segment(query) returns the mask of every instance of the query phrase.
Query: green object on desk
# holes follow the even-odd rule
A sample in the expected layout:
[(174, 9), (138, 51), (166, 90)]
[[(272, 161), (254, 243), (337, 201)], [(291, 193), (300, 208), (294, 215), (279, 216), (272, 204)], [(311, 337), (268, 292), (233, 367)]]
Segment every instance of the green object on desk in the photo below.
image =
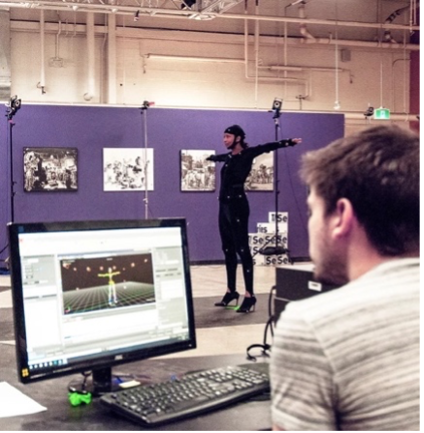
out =
[(76, 391), (74, 392), (69, 392), (68, 395), (68, 399), (71, 405), (72, 406), (77, 407), (75, 406), (79, 406), (82, 404), (90, 404), (92, 400), (92, 394), (89, 392), (80, 392)]

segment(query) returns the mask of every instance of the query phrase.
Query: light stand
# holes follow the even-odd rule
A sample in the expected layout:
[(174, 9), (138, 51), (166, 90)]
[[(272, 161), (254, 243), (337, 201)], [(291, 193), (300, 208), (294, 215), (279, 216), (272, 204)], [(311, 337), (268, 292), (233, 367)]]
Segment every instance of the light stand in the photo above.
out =
[[(15, 194), (14, 187), (15, 184), (13, 170), (13, 140), (12, 129), (14, 125), (13, 117), (21, 106), (21, 99), (18, 99), (16, 95), (11, 98), (8, 104), (6, 104), (6, 113), (7, 121), (9, 126), (8, 131), (9, 159), (10, 181), (10, 204), (11, 208), (10, 215), (10, 222), (13, 223), (14, 221), (14, 198)], [(8, 245), (7, 243), (6, 246), (0, 250), (0, 255), (7, 249)], [(8, 257), (5, 262), (8, 263)]]
[[(263, 248), (259, 250), (259, 253), (263, 255), (279, 255), (288, 253), (288, 249), (284, 248), (285, 247), (279, 245), (280, 241), (278, 221), (278, 213), (279, 191), (278, 154), (278, 149), (274, 151), (274, 188), (275, 194), (274, 198), (275, 202), (275, 233), (273, 237), (265, 244)], [(273, 103), (272, 110), (274, 112), (273, 117), (275, 128), (275, 141), (278, 142), (279, 138), (280, 122), (279, 122), (281, 107), (282, 109), (282, 99), (275, 98)], [(274, 240), (276, 246), (266, 246)]]
[(141, 113), (143, 117), (144, 135), (144, 146), (145, 154), (144, 152), (145, 162), (144, 166), (145, 184), (145, 196), (144, 200), (145, 214), (145, 219), (148, 219), (148, 203), (149, 205), (148, 198), (148, 172), (147, 149), (147, 144), (148, 140), (147, 131), (147, 110), (150, 106), (154, 104), (153, 102), (143, 101), (143, 104), (141, 108)]
[(9, 126), (9, 148), (10, 184), (10, 193), (11, 215), (10, 213), (11, 218), (10, 222), (14, 223), (14, 198), (15, 194), (14, 187), (15, 184), (13, 172), (13, 140), (12, 130), (14, 125), (13, 117), (21, 106), (21, 99), (18, 99), (16, 95), (11, 98), (6, 110), (6, 115)]

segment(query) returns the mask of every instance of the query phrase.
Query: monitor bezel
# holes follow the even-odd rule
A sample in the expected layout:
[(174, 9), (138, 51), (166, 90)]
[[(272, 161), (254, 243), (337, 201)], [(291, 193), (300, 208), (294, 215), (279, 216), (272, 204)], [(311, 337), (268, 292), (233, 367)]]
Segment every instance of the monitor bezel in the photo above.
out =
[[(191, 350), (197, 347), (195, 328), (193, 298), (192, 291), (188, 245), (187, 226), (185, 218), (159, 218), (161, 219), (128, 220), (86, 221), (30, 223), (9, 223), (8, 227), (13, 310), (16, 351), (17, 371), (19, 380), (25, 384), (47, 379), (83, 372), (108, 369), (122, 364), (134, 362), (153, 357)], [(182, 239), (182, 253), (186, 287), (186, 303), (188, 316), (189, 336), (187, 340), (176, 342), (163, 346), (147, 347), (117, 356), (113, 354), (107, 359), (104, 353), (99, 357), (61, 366), (54, 366), (42, 372), (33, 375), (29, 374), (29, 369), (23, 295), (22, 276), (19, 248), (19, 236), (22, 232), (29, 233), (36, 233), (62, 231), (104, 230), (111, 229), (150, 228), (175, 227), (180, 228)]]

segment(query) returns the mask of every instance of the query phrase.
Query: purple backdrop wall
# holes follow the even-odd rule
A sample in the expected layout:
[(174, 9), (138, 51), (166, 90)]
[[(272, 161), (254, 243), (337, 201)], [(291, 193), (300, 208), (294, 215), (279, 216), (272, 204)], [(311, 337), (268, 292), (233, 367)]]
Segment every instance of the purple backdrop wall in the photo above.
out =
[[(197, 262), (222, 260), (217, 224), (219, 176), (217, 174), (217, 190), (213, 192), (180, 192), (180, 149), (210, 149), (222, 154), (225, 150), (222, 143), (223, 129), (232, 124), (238, 124), (246, 131), (248, 143), (252, 145), (273, 141), (275, 137), (275, 127), (272, 113), (255, 111), (235, 111), (150, 108), (144, 111), (136, 108), (63, 106), (27, 105), (23, 102), (21, 110), (14, 116), (13, 139), (13, 167), (15, 184), (14, 221), (19, 222), (145, 218), (145, 192), (103, 192), (103, 148), (131, 148), (144, 147), (144, 124), (147, 125), (147, 146), (154, 149), (154, 191), (148, 192), (149, 218), (181, 216), (186, 217), (188, 224), (191, 260)], [(298, 180), (298, 163), (302, 153), (325, 145), (344, 134), (344, 116), (339, 114), (285, 113), (281, 112), (279, 138), (302, 137), (303, 145), (278, 151), (280, 182), (279, 211), (289, 211), (289, 247), (292, 257), (308, 257), (308, 246), (306, 224), (306, 189)], [(79, 152), (78, 192), (70, 193), (23, 192), (23, 147), (77, 147)], [(7, 243), (5, 232), (6, 223), (10, 220), (10, 171), (8, 167), (8, 129), (6, 121), (0, 126), (1, 148), (0, 153), (2, 207), (1, 217), (0, 249)], [(256, 232), (256, 222), (267, 222), (268, 212), (274, 210), (274, 192), (248, 192), (251, 209), (250, 230)]]

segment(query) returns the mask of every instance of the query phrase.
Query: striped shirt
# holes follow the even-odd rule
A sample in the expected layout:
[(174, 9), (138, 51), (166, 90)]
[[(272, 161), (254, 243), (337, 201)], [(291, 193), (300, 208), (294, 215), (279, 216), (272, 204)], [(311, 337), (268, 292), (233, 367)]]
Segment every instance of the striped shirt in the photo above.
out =
[(387, 261), (343, 287), (306, 300), (290, 303), (282, 314), (275, 330), (270, 367), (272, 394), (272, 416), (274, 424), (286, 430), (362, 430), (399, 430), (404, 431), (419, 430), (419, 258)]

